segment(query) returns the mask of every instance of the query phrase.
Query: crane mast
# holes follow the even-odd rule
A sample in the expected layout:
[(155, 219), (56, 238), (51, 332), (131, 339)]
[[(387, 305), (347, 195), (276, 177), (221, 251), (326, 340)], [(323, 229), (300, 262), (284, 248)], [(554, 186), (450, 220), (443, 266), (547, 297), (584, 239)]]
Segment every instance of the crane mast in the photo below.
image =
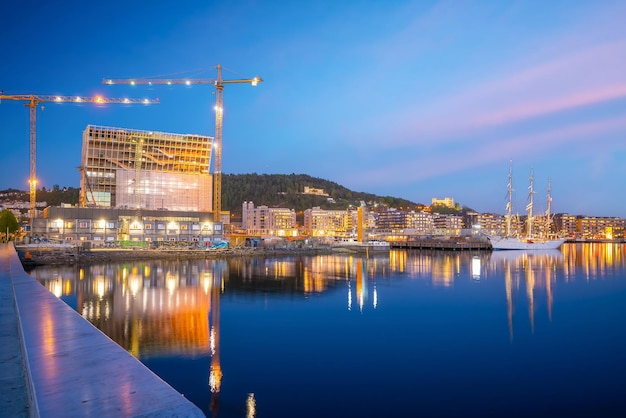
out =
[(221, 64), (216, 66), (218, 75), (217, 79), (209, 78), (140, 78), (118, 79), (103, 79), (103, 84), (111, 85), (118, 84), (124, 84), (135, 85), (139, 84), (154, 85), (182, 85), (203, 84), (210, 84), (215, 86), (215, 122), (213, 176), (213, 211), (214, 221), (219, 221), (221, 213), (222, 192), (222, 135), (223, 113), (223, 92), (225, 84), (248, 83), (254, 86), (263, 81), (261, 77), (255, 77), (248, 79), (241, 79), (223, 80), (221, 70)]
[(213, 192), (213, 213), (214, 221), (219, 221), (221, 214), (222, 180), (222, 133), (223, 111), (223, 82), (221, 72), (221, 68), (218, 64), (218, 78), (216, 84), (216, 90), (215, 94), (216, 98), (215, 110), (216, 114), (215, 120), (214, 157)]
[(105, 98), (101, 96), (95, 96), (91, 97), (85, 96), (62, 96), (27, 94), (10, 95), (0, 94), (0, 99), (20, 101), (26, 101), (25, 106), (30, 107), (30, 131), (29, 135), (30, 141), (29, 185), (30, 202), (29, 207), (29, 212), (31, 220), (35, 218), (37, 214), (36, 205), (36, 188), (37, 184), (36, 167), (36, 109), (39, 104), (44, 102), (63, 103), (84, 103), (107, 104), (159, 104), (159, 99), (141, 99), (119, 98)]

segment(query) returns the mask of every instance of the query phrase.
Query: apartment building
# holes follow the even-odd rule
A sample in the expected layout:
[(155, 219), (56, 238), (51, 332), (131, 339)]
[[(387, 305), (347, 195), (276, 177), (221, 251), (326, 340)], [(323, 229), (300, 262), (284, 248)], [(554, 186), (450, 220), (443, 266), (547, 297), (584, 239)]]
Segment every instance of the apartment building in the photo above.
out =
[(247, 234), (258, 235), (283, 236), (294, 236), (298, 235), (297, 224), (295, 209), (279, 208), (270, 208), (266, 206), (261, 206), (255, 207), (253, 202), (245, 201), (242, 206), (242, 227)]

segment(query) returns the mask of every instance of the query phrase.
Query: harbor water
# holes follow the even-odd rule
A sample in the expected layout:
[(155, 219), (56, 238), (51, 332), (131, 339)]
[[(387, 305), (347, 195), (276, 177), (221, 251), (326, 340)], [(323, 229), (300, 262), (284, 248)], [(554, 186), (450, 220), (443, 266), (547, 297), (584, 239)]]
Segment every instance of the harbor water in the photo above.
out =
[(62, 267), (41, 266), (29, 274), (203, 410), (208, 417), (305, 417), (626, 416), (626, 247), (622, 244), (575, 244), (546, 252), (393, 250), (386, 254), (297, 256), (274, 258), (241, 257), (222, 260), (149, 260)]

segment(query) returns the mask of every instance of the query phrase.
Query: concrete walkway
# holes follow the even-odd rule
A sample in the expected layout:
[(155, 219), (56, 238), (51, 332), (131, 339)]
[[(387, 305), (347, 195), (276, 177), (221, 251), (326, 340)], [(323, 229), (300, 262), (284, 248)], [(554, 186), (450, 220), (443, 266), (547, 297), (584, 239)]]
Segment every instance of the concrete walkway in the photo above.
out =
[(6, 244), (0, 244), (0, 417), (27, 417), (31, 415), (29, 404), (26, 373), (24, 361), (20, 344), (21, 338), (19, 332), (18, 319), (14, 297), (13, 287), (11, 279), (10, 246)]
[(24, 271), (12, 244), (0, 244), (0, 391), (0, 416), (13, 417), (27, 416), (42, 417), (204, 417), (203, 412), (184, 397), (42, 286)]

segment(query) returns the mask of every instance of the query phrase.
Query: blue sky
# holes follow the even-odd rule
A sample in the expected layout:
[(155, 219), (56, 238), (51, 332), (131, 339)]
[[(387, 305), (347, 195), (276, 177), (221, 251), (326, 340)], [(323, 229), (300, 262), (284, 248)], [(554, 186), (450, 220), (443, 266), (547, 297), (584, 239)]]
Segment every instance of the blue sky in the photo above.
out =
[[(554, 211), (589, 215), (626, 217), (626, 54), (625, 1), (461, 1), (177, 1), (23, 1), (0, 4), (0, 89), (6, 94), (104, 95), (108, 97), (160, 98), (160, 106), (45, 104), (38, 111), (37, 175), (42, 185), (78, 186), (82, 132), (88, 124), (181, 133), (214, 134), (214, 99), (211, 86), (102, 86), (102, 78), (148, 77), (170, 74), (216, 77), (215, 65), (222, 64), (225, 80), (261, 76), (265, 81), (255, 88), (248, 85), (227, 85), (224, 90), (223, 173), (307, 174), (339, 183), (353, 190), (393, 196), (429, 204), (432, 197), (450, 197), (481, 212), (504, 212), (509, 161), (513, 161), (516, 211), (524, 212), (529, 172), (534, 168), (537, 209), (543, 210), (547, 183), (551, 180)], [(29, 173), (28, 109), (19, 102), (3, 100), (0, 105), (1, 189), (12, 187), (26, 190)]]

